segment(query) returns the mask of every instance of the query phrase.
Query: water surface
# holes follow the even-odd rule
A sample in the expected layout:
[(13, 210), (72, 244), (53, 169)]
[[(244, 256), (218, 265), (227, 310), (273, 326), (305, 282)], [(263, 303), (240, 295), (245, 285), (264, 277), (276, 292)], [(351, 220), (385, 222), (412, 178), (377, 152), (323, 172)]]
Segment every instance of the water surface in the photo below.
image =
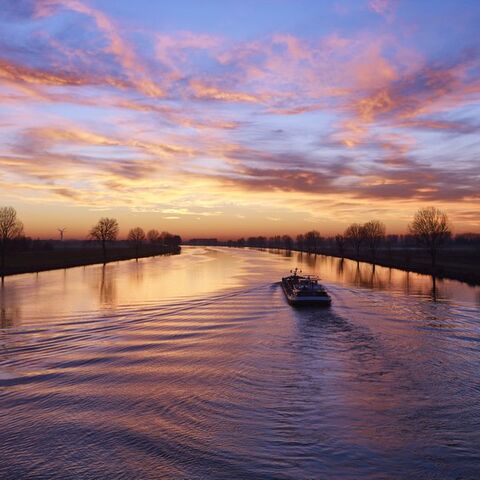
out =
[[(480, 290), (455, 281), (437, 281), (433, 291), (431, 277), (314, 255), (287, 255), (243, 249), (184, 248), (180, 255), (8, 277), (0, 291), (0, 439), (1, 445), (0, 478), (125, 479), (189, 478), (194, 479), (254, 478), (265, 479), (371, 479), (400, 478), (477, 479), (480, 471)], [(277, 280), (296, 265), (306, 273), (319, 273), (334, 299), (331, 309), (292, 309), (285, 301)]]

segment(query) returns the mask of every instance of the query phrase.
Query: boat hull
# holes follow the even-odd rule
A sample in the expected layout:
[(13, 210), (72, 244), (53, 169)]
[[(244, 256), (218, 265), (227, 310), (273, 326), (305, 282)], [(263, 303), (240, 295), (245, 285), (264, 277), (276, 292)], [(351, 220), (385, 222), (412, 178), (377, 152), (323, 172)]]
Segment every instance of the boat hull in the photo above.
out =
[(293, 294), (291, 289), (288, 284), (283, 278), (281, 284), (286, 298), (288, 302), (291, 306), (298, 307), (308, 306), (327, 307), (331, 305), (331, 299), (328, 295), (322, 296), (298, 296)]

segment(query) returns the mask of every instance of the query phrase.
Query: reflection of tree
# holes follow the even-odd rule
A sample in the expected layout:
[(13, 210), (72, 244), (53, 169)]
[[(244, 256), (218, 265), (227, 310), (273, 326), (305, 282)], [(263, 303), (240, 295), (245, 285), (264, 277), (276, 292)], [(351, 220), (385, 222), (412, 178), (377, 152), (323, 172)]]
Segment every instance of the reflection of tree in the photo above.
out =
[(343, 277), (345, 266), (345, 260), (346, 259), (342, 258), (337, 262), (337, 274), (339, 277)]
[(348, 280), (355, 285), (365, 287), (379, 289), (385, 289), (386, 287), (385, 271), (381, 268), (372, 264), (362, 264), (355, 262), (356, 268), (352, 271), (351, 269), (348, 273), (350, 278)]
[(376, 275), (376, 265), (374, 264), (373, 263), (371, 271), (369, 284), (368, 286), (373, 289), (375, 284), (375, 280), (377, 276)]
[[(446, 298), (455, 298), (457, 294), (466, 295), (465, 287), (461, 283), (448, 280), (448, 292), (444, 288), (442, 278), (436, 278), (393, 268), (387, 268), (380, 265), (375, 266), (371, 264), (348, 259), (341, 260), (340, 258), (323, 255), (319, 255), (297, 252), (293, 252), (290, 265), (305, 269), (305, 273), (316, 273), (325, 281), (336, 281), (346, 284), (377, 290), (401, 290), (406, 295), (419, 296), (436, 301)], [(467, 295), (471, 300), (480, 305), (480, 293), (473, 291)]]
[(143, 281), (143, 264), (137, 262), (133, 265), (133, 269), (130, 276), (136, 285), (140, 285)]
[(432, 288), (431, 293), (432, 299), (435, 303), (437, 300), (437, 290), (436, 279), (435, 275), (432, 275)]
[(307, 264), (312, 270), (316, 268), (315, 267), (317, 262), (317, 255), (315, 254), (309, 254), (305, 256), (304, 260)]
[[(15, 324), (15, 320), (20, 317), (19, 309), (15, 307), (15, 300), (13, 291), (11, 289), (8, 293), (10, 296), (8, 297), (5, 285), (4, 281), (0, 281), (0, 328), (5, 329), (13, 327)], [(8, 306), (8, 303), (13, 304), (13, 308)]]
[(114, 280), (114, 276), (111, 271), (106, 264), (103, 264), (101, 268), (100, 286), (99, 290), (100, 296), (100, 303), (104, 305), (114, 306), (117, 302), (116, 301), (117, 294), (116, 284)]
[(356, 265), (356, 267), (354, 275), (354, 281), (353, 283), (358, 286), (362, 284), (362, 278), (360, 266), (360, 264), (357, 260)]
[(1, 329), (5, 329), (9, 328), (13, 326), (13, 319), (8, 313), (5, 307), (2, 305), (0, 308), (0, 327)]
[(388, 286), (391, 287), (392, 285), (392, 268), (389, 268), (388, 271)]
[(405, 285), (404, 290), (407, 295), (411, 294), (410, 293), (410, 272), (408, 271), (406, 272), (405, 281)]

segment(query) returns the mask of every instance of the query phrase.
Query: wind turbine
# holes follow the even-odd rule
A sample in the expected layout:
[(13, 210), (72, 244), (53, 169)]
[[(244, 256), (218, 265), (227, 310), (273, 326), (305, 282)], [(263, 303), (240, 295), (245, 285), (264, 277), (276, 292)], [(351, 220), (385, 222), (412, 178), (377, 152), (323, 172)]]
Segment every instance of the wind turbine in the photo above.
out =
[(60, 239), (63, 243), (64, 236), (64, 232), (66, 231), (66, 228), (57, 228), (58, 232), (59, 231), (60, 235)]

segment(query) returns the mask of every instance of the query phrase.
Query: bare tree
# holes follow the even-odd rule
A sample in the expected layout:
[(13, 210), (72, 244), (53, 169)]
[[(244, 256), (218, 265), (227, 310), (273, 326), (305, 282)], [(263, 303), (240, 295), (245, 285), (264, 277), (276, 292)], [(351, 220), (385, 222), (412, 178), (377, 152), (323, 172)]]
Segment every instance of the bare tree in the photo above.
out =
[(364, 235), (363, 226), (359, 224), (355, 223), (348, 226), (344, 234), (345, 237), (355, 250), (356, 256), (358, 260), (360, 252), (360, 248), (364, 240)]
[(118, 223), (116, 219), (112, 218), (107, 218), (105, 217), (100, 219), (96, 225), (90, 230), (89, 237), (100, 242), (102, 246), (103, 256), (105, 263), (106, 261), (106, 246), (107, 242), (111, 241), (115, 241), (118, 235), (119, 229)]
[(319, 232), (315, 230), (306, 233), (304, 237), (305, 245), (309, 253), (313, 253), (312, 252), (316, 253), (320, 243), (321, 238)]
[(335, 241), (338, 251), (340, 254), (342, 259), (344, 258), (345, 248), (346, 239), (344, 235), (338, 234), (335, 237)]
[(376, 254), (378, 247), (382, 241), (385, 237), (386, 232), (386, 228), (384, 224), (377, 220), (371, 220), (363, 225), (363, 232), (364, 238), (370, 250), (373, 263), (375, 263), (376, 258)]
[(293, 247), (293, 239), (288, 235), (283, 235), (282, 238), (282, 244), (286, 251), (291, 251)]
[(435, 273), (437, 255), (439, 249), (451, 235), (451, 230), (447, 214), (444, 212), (434, 207), (420, 208), (415, 214), (413, 221), (409, 226), (410, 233), (414, 236), (418, 243), (422, 245), (427, 250), (431, 257), (432, 273)]
[(158, 243), (160, 238), (160, 234), (158, 230), (154, 229), (152, 229), (147, 232), (147, 238), (149, 242), (153, 244)]
[(139, 249), (146, 237), (143, 229), (139, 227), (134, 227), (136, 228), (131, 229), (128, 234), (127, 239), (134, 247), (135, 249), (135, 255), (138, 260)]
[[(163, 231), (160, 236), (160, 240), (163, 246), (170, 250), (177, 250), (179, 247), (182, 241), (181, 237), (179, 235), (175, 235), (168, 232)], [(266, 247), (266, 237), (255, 237), (252, 241), (252, 237), (248, 239), (251, 246), (257, 246)]]
[(0, 239), (1, 261), (1, 276), (3, 277), (5, 270), (5, 259), (7, 247), (9, 242), (22, 236), (23, 234), (23, 223), (17, 219), (17, 211), (12, 207), (0, 207)]
[(303, 251), (305, 246), (305, 239), (303, 234), (300, 234), (296, 236), (296, 245), (298, 249), (298, 250)]

